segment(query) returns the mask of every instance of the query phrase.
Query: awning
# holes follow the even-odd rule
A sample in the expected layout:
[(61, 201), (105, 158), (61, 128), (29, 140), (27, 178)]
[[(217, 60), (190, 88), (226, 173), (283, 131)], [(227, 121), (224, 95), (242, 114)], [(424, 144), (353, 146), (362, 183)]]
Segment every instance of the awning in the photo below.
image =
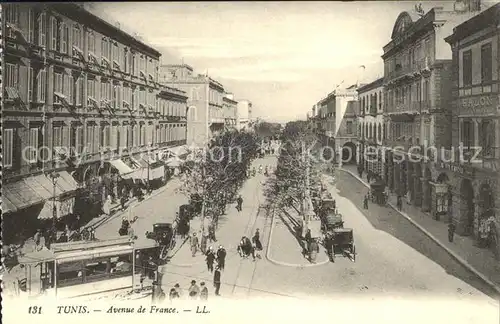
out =
[[(148, 179), (148, 168), (146, 167), (147, 168), (142, 168), (124, 176), (125, 179), (132, 178), (130, 179), (135, 179), (144, 180)], [(154, 168), (149, 168), (149, 180), (152, 180), (157, 179), (163, 177), (165, 172), (163, 167), (165, 166), (161, 165)]]
[(14, 183), (5, 184), (2, 188), (2, 196), (11, 202), (17, 209), (21, 209), (43, 202), (44, 199), (31, 188), (23, 181), (12, 182)]
[(27, 183), (27, 185), (37, 192), (43, 199), (49, 199), (53, 197), (52, 191), (50, 191), (41, 185), (39, 181), (37, 181), (37, 178), (41, 177), (45, 177), (45, 175), (37, 175), (39, 176), (29, 177), (23, 180)]
[(7, 213), (16, 211), (17, 209), (15, 205), (7, 199), (5, 195), (2, 193), (1, 203), (2, 211), (3, 214), (7, 214)]
[(50, 261), (54, 260), (55, 256), (53, 252), (44, 247), (42, 250), (38, 251), (31, 252), (21, 256), (19, 256), (18, 261), (21, 264), (37, 264), (43, 262)]
[(174, 147), (167, 149), (167, 152), (169, 152), (173, 154), (175, 156), (180, 157), (189, 153), (189, 150), (187, 146), (186, 145), (182, 145), (180, 146)]
[(59, 219), (65, 216), (72, 214), (74, 209), (75, 197), (72, 197), (67, 199), (59, 201), (60, 200), (55, 200), (46, 201), (43, 207), (38, 216), (38, 219), (53, 219), (53, 208), (55, 203), (57, 213), (56, 214), (56, 218)]
[(119, 171), (120, 175), (126, 175), (132, 173), (134, 170), (127, 165), (120, 159), (116, 159), (118, 160), (113, 160), (109, 163)]
[(97, 258), (116, 256), (120, 255), (131, 254), (134, 248), (130, 246), (120, 246), (96, 248), (93, 249), (59, 253), (56, 254), (56, 260), (58, 264), (63, 263), (83, 260), (87, 260)]

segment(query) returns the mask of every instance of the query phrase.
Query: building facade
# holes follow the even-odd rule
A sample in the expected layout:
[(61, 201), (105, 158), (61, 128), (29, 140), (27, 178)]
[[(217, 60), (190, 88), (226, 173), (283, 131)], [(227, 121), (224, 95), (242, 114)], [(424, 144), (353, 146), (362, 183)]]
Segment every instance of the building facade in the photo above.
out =
[(225, 120), (223, 108), (223, 100), (225, 93), (223, 85), (215, 80), (206, 75), (194, 74), (192, 67), (186, 64), (175, 65), (171, 64), (166, 64), (160, 66), (160, 80), (161, 84), (180, 89), (186, 92), (188, 96), (187, 131), (187, 141), (189, 145), (200, 146), (204, 146), (213, 137), (224, 130), (224, 126)]
[[(103, 198), (109, 195), (116, 196), (122, 181), (121, 173), (110, 161), (123, 160), (130, 172), (144, 167), (145, 162), (151, 168), (159, 147), (168, 147), (185, 142), (186, 125), (185, 114), (187, 96), (177, 90), (161, 88), (158, 80), (159, 52), (75, 4), (27, 4), (3, 4), (4, 57), (3, 84), (4, 99), (2, 132), (3, 146), (3, 204), (4, 220), (15, 219), (21, 223), (40, 218), (51, 218), (52, 209), (47, 202), (52, 199), (52, 205), (57, 207), (57, 217), (76, 213), (78, 202), (85, 201), (79, 213), (90, 212), (89, 201), (99, 209)], [(8, 213), (19, 213), (22, 215), (9, 217)], [(25, 228), (18, 224), (16, 228)]]
[[(500, 56), (500, 4), (496, 4), (480, 14), (456, 27), (453, 32), (446, 40), (451, 46), (453, 55), (452, 62), (453, 107), (452, 112), (452, 148), (462, 147), (464, 159), (448, 162), (442, 162), (440, 166), (446, 173), (450, 190), (453, 194), (452, 206), (453, 218), (457, 225), (457, 232), (463, 235), (472, 235), (481, 245), (491, 248), (496, 255), (500, 257), (500, 190), (499, 186), (500, 166)], [(455, 156), (461, 152), (454, 149)]]
[(224, 114), (225, 124), (228, 129), (236, 129), (237, 127), (237, 123), (238, 115), (237, 106), (238, 102), (234, 99), (234, 95), (229, 93), (227, 93), (223, 98), (223, 110)]
[(383, 86), (384, 78), (380, 78), (368, 84), (362, 86), (357, 89), (358, 95), (358, 104), (359, 110), (358, 119), (358, 151), (357, 162), (363, 171), (370, 172), (383, 178), (383, 173), (386, 171), (383, 159), (384, 154), (383, 143), (386, 137), (386, 128), (383, 115), (384, 99), (383, 94), (384, 90)]
[(237, 122), (237, 129), (241, 130), (244, 129), (248, 128), (250, 124), (252, 116), (252, 102), (248, 100), (238, 100), (237, 107), (237, 115), (238, 113)]
[(419, 207), (425, 212), (430, 212), (436, 220), (445, 215), (450, 217), (451, 193), (443, 193), (439, 184), (448, 181), (445, 170), (439, 168), (438, 151), (451, 149), (451, 86), (450, 81), (452, 68), (451, 53), (444, 39), (455, 26), (471, 17), (478, 8), (470, 7), (466, 10), (458, 9), (450, 2), (451, 8), (434, 8), (426, 13), (403, 12), (398, 16), (393, 29), (390, 42), (384, 48), (384, 53), (382, 57), (384, 61), (384, 112), (388, 134), (385, 144), (387, 149), (384, 157), (387, 162), (387, 170), (384, 170), (385, 180), (390, 190), (405, 198), (407, 202)]

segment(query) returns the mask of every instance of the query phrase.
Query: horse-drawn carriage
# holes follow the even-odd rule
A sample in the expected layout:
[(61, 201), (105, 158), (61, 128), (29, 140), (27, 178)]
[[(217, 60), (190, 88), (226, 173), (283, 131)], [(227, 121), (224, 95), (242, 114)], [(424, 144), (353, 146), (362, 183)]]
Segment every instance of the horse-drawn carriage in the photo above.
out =
[(323, 233), (326, 233), (332, 231), (336, 229), (343, 228), (344, 223), (341, 214), (330, 213), (330, 214), (325, 215), (321, 220), (321, 229)]
[(336, 228), (331, 231), (327, 232), (324, 239), (324, 244), (332, 261), (335, 262), (335, 256), (340, 255), (345, 256), (349, 256), (355, 263), (356, 257), (356, 252), (354, 242), (353, 229), (349, 228)]
[(175, 245), (174, 235), (174, 231), (173, 227), (171, 223), (155, 223), (153, 226), (153, 231), (149, 233), (149, 231), (145, 233), (146, 238), (154, 240), (159, 246), (159, 253), (158, 258), (161, 260), (165, 260), (167, 256), (168, 251), (174, 247)]

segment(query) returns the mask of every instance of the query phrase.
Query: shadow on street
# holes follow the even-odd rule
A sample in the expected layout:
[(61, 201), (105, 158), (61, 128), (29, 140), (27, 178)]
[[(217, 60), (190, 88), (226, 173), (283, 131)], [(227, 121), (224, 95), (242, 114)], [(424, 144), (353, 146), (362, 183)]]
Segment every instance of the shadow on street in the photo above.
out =
[[(495, 291), (481, 281), (477, 276), (466, 269), (436, 243), (418, 229), (406, 219), (398, 213), (389, 207), (382, 207), (370, 202), (368, 210), (357, 208), (371, 224), (375, 228), (389, 234), (438, 264), (449, 274), (465, 282), (493, 298), (498, 297)], [(337, 192), (339, 196), (347, 199), (357, 206), (361, 206), (364, 196), (369, 189), (360, 183), (349, 174), (341, 173), (338, 176), (342, 186), (337, 186)]]

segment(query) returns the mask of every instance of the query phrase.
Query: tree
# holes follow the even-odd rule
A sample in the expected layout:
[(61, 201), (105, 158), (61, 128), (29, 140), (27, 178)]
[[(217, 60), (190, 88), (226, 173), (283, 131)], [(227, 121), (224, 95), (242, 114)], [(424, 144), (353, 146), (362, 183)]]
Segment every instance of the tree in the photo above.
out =
[(309, 196), (309, 190), (320, 185), (321, 181), (321, 176), (327, 166), (322, 156), (322, 150), (316, 135), (312, 123), (305, 121), (295, 121), (287, 124), (282, 135), (283, 142), (278, 160), (277, 168), (273, 186), (274, 188), (272, 195), (277, 204), (282, 206), (291, 200), (299, 202), (304, 212), (304, 202)]
[(255, 125), (255, 132), (257, 136), (261, 139), (266, 139), (278, 136), (281, 132), (281, 128), (282, 128), (281, 124), (277, 123), (261, 122)]
[[(233, 131), (229, 131), (222, 134), (215, 138), (204, 148), (191, 152), (190, 157), (191, 162), (191, 167), (187, 168), (183, 178), (181, 190), (191, 198), (194, 194), (201, 198), (202, 205), (202, 218), (207, 217), (217, 224), (219, 216), (223, 214), (227, 203), (233, 199), (245, 180), (248, 169), (252, 160), (256, 157), (257, 151), (257, 141), (255, 135), (251, 133)], [(204, 221), (202, 221), (202, 227), (204, 227)]]

